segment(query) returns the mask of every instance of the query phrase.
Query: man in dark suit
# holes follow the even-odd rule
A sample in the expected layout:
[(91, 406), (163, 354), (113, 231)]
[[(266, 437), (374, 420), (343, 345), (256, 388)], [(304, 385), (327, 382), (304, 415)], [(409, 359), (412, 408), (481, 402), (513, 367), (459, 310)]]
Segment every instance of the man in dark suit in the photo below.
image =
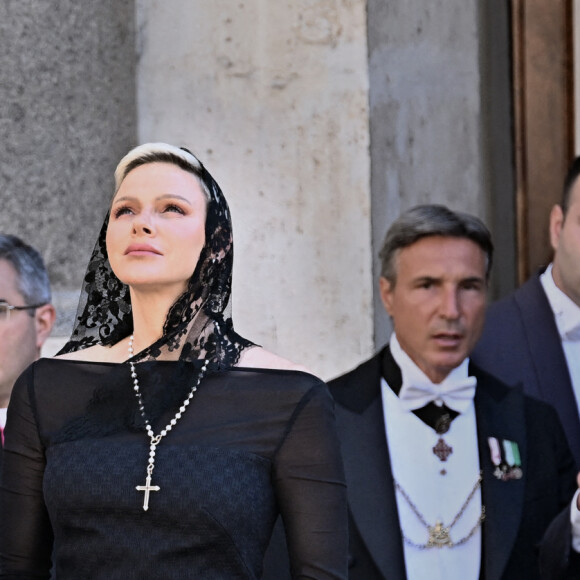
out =
[[(469, 361), (469, 356), (483, 328), (488, 276), (492, 258), (492, 246), (488, 230), (477, 218), (432, 205), (419, 206), (403, 214), (389, 229), (382, 250), (381, 297), (395, 327), (389, 345), (367, 362), (328, 384), (336, 402), (336, 417), (345, 466), (350, 512), (350, 580), (480, 579), (495, 580), (571, 577), (580, 577), (580, 563), (574, 547), (580, 550), (580, 507), (577, 495), (570, 503), (576, 487), (574, 463), (555, 411), (547, 404), (536, 401), (507, 386)], [(551, 525), (539, 555), (536, 548)]]
[(518, 385), (527, 393), (551, 404), (557, 410), (579, 469), (580, 465), (580, 213), (580, 158), (576, 158), (571, 165), (565, 180), (561, 204), (553, 208), (550, 217), (550, 237), (554, 252), (554, 259), (547, 269), (534, 275), (511, 295), (489, 306), (482, 336), (472, 355), (472, 360), (484, 369), (512, 385)]
[(49, 335), (55, 320), (55, 310), (51, 303), (51, 296), (48, 276), (43, 261), (37, 251), (15, 236), (0, 234), (0, 441), (6, 418), (6, 411), (14, 383), (23, 370), (38, 358), (43, 344)]

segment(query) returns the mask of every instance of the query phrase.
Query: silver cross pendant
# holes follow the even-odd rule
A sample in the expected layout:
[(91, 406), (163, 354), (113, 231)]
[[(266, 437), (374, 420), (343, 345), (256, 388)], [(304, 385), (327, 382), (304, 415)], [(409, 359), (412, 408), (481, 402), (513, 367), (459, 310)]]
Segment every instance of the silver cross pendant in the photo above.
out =
[(155, 485), (151, 485), (151, 478), (152, 478), (150, 473), (148, 473), (146, 479), (145, 485), (140, 485), (136, 486), (136, 491), (144, 491), (144, 497), (143, 510), (147, 511), (149, 507), (149, 499), (151, 491), (159, 491), (160, 487)]

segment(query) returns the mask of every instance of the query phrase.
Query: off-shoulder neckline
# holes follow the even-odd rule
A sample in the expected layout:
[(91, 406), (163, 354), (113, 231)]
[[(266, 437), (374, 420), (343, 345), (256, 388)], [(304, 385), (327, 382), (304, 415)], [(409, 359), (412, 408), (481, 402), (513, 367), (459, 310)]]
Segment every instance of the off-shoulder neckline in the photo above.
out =
[[(297, 369), (268, 368), (264, 367), (233, 366), (219, 371), (213, 371), (207, 374), (231, 372), (229, 371), (255, 372), (267, 374), (274, 374), (278, 373), (289, 374), (294, 374), (314, 377), (321, 382), (323, 380), (313, 373)], [(77, 365), (92, 365), (108, 367), (120, 367), (126, 365), (128, 366), (128, 362), (96, 361), (63, 358), (49, 357), (42, 357), (35, 362), (48, 361), (51, 365), (53, 362)], [(141, 361), (135, 362), (135, 365), (147, 364), (151, 364), (155, 363), (163, 365), (172, 364), (179, 361), (156, 360), (152, 361)], [(188, 362), (185, 364), (194, 364)]]

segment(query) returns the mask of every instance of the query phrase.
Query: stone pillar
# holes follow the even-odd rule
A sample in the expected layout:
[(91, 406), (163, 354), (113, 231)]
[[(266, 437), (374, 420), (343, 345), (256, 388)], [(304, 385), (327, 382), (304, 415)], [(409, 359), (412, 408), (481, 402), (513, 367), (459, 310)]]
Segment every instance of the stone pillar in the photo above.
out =
[(98, 2), (7, 0), (0, 3), (0, 68), (2, 79), (2, 98), (0, 102), (0, 123), (2, 139), (0, 170), (0, 231), (17, 235), (40, 250), (47, 264), (53, 287), (54, 300), (59, 315), (52, 342), (44, 352), (50, 355), (70, 332), (84, 270), (112, 192), (114, 166), (122, 154), (135, 144), (136, 136), (135, 89), (134, 9), (132, 1), (106, 0)]
[(354, 366), (373, 351), (368, 137), (368, 90), (365, 3), (329, 0), (281, 2), (254, 0), (233, 3), (226, 0), (137, 0), (139, 61), (138, 76), (139, 141), (162, 140), (186, 145), (199, 156), (224, 190), (232, 209), (236, 250), (234, 277), (234, 318), (238, 331), (275, 352), (302, 363), (326, 379)]
[[(484, 191), (480, 88), (479, 3), (475, 0), (437, 0), (429, 2), (422, 0), (368, 0), (369, 77), (370, 83), (371, 185), (372, 192), (374, 280), (379, 276), (377, 253), (388, 227), (401, 212), (418, 203), (443, 203), (454, 209), (469, 212), (485, 218), (486, 200)], [(386, 342), (390, 331), (390, 324), (376, 291), (375, 296), (375, 339), (378, 346)]]

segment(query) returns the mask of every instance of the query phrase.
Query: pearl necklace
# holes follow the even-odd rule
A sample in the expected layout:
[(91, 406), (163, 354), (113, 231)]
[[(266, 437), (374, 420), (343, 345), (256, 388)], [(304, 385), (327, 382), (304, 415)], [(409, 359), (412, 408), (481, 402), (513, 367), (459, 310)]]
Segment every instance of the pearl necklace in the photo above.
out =
[[(135, 490), (144, 492), (144, 497), (143, 510), (147, 511), (149, 507), (149, 497), (151, 491), (159, 491), (160, 487), (155, 485), (151, 485), (152, 474), (155, 466), (155, 460), (156, 448), (164, 437), (171, 431), (188, 407), (207, 369), (209, 361), (205, 359), (196, 382), (179, 409), (169, 423), (156, 436), (146, 416), (140, 389), (139, 383), (134, 363), (129, 359), (129, 364), (133, 381), (133, 388), (137, 397), (139, 406), (139, 410), (145, 423), (146, 432), (150, 440), (150, 448), (145, 485), (137, 485)], [(128, 346), (129, 358), (132, 358), (134, 351), (133, 347), (134, 339), (133, 333), (130, 337)]]

